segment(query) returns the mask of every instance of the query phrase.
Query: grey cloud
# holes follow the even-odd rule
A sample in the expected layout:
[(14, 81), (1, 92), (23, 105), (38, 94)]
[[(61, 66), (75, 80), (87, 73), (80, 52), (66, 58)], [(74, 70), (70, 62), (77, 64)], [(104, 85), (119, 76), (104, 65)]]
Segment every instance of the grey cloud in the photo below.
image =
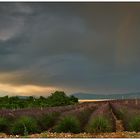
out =
[(48, 3), (0, 3), (0, 17), (2, 20), (0, 24), (0, 73), (10, 73), (14, 75), (0, 82), (25, 85), (30, 84), (44, 86), (54, 86), (82, 90), (98, 90), (107, 88), (114, 89), (119, 89), (127, 88), (131, 90), (139, 88), (138, 83), (140, 79), (139, 76), (139, 69), (140, 71), (139, 62), (140, 57), (139, 54), (140, 50), (139, 45), (139, 36), (140, 32), (139, 27), (140, 19), (137, 13), (140, 12), (140, 5), (124, 3)]

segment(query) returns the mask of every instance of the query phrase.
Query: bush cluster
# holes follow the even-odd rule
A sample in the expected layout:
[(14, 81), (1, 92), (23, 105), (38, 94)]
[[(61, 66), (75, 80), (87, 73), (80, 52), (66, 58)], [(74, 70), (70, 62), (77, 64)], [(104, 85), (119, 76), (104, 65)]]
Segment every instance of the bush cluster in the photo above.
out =
[(74, 133), (79, 133), (80, 131), (80, 123), (78, 119), (76, 117), (72, 116), (66, 116), (60, 120), (54, 130), (56, 132), (60, 133), (61, 132), (65, 132), (65, 133), (69, 132)]
[(112, 129), (111, 124), (108, 119), (102, 116), (97, 117), (93, 118), (89, 124), (88, 125), (86, 129), (86, 131), (91, 133), (94, 132), (111, 132)]
[(140, 116), (138, 115), (139, 116), (134, 116), (130, 119), (128, 127), (129, 131), (134, 131), (139, 132), (140, 130)]
[(23, 116), (21, 117), (16, 120), (15, 121), (12, 125), (10, 131), (12, 134), (16, 134), (27, 135), (32, 133), (39, 132), (39, 128), (36, 120), (33, 118), (27, 116)]
[(55, 123), (57, 119), (57, 117), (61, 114), (57, 112), (53, 112), (45, 115), (44, 115), (40, 118), (39, 118), (38, 122), (39, 120), (39, 124), (41, 128), (41, 129), (46, 130), (47, 130), (52, 127)]
[(0, 117), (0, 132), (7, 132), (8, 130), (9, 120), (3, 117)]

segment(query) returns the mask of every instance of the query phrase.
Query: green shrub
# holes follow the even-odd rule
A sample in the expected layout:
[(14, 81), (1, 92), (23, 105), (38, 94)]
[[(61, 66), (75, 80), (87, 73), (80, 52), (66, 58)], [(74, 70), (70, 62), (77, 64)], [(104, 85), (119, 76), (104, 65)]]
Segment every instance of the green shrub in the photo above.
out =
[(86, 131), (91, 133), (94, 132), (110, 132), (112, 130), (111, 123), (110, 124), (109, 120), (102, 116), (98, 117), (97, 117), (92, 120), (88, 125), (86, 129)]
[(16, 120), (15, 121), (11, 128), (11, 133), (14, 134), (29, 135), (27, 134), (38, 132), (39, 130), (37, 123), (37, 121), (33, 118), (27, 116), (23, 116), (21, 117)]
[(6, 132), (8, 129), (8, 120), (6, 118), (2, 117), (0, 117), (0, 132)]
[(46, 130), (54, 125), (57, 117), (59, 116), (59, 113), (49, 113), (51, 114), (43, 115), (39, 120), (39, 122), (41, 129)]
[(64, 118), (60, 120), (60, 121), (57, 125), (55, 129), (55, 131), (59, 133), (61, 132), (65, 132), (68, 133), (66, 132), (75, 133), (79, 133), (80, 131), (80, 123), (78, 119), (76, 117), (72, 116), (65, 116)]
[(136, 131), (136, 132), (140, 131), (140, 116), (136, 116), (132, 118), (131, 119), (128, 126), (129, 131)]

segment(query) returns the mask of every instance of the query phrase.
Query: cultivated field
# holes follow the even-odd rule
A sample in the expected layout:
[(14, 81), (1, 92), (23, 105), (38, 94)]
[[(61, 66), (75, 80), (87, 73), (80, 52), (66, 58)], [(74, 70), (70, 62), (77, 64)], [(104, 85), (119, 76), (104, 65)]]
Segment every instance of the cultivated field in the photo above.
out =
[(36, 108), (28, 109), (16, 109), (18, 110), (2, 109), (0, 111), (0, 133), (1, 131), (0, 137), (29, 137), (34, 138), (43, 137), (41, 138), (47, 137), (51, 137), (49, 138), (56, 137), (69, 137), (69, 138), (73, 137), (88, 138), (95, 137), (102, 138), (102, 137), (106, 138), (110, 138), (114, 137), (118, 138), (139, 137), (140, 139), (140, 99), (135, 100), (114, 100), (95, 102), (86, 102), (74, 105), (55, 107)]

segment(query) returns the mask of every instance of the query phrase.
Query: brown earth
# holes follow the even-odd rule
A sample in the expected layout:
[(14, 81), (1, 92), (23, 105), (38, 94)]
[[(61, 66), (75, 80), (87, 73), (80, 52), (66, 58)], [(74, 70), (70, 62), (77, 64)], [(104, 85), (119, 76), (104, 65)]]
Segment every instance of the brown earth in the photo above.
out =
[(81, 133), (77, 134), (67, 133), (53, 133), (47, 132), (45, 133), (38, 134), (34, 134), (27, 136), (11, 135), (7, 135), (3, 133), (0, 134), (0, 138), (140, 138), (140, 131), (139, 133), (133, 132), (121, 132), (105, 133)]
[(111, 112), (115, 121), (115, 125), (116, 129), (115, 127), (117, 133), (118, 132), (123, 132), (124, 130), (123, 124), (122, 120), (118, 120), (118, 119), (115, 115), (112, 110), (112, 109), (111, 107)]

